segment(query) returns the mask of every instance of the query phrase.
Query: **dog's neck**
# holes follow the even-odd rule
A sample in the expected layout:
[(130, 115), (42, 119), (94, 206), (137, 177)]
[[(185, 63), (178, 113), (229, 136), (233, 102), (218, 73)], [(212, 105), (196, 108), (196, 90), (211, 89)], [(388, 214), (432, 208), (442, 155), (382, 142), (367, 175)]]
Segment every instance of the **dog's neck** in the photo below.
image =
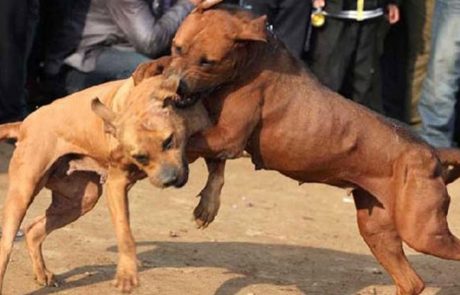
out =
[(247, 44), (236, 53), (241, 57), (237, 59), (239, 63), (236, 67), (238, 69), (232, 78), (232, 84), (235, 82), (241, 82), (245, 84), (263, 75), (267, 75), (273, 78), (278, 76), (287, 74), (295, 76), (299, 76), (306, 72), (306, 70), (296, 58), (290, 54), (286, 47), (274, 36), (269, 35), (267, 43), (261, 42), (252, 42)]

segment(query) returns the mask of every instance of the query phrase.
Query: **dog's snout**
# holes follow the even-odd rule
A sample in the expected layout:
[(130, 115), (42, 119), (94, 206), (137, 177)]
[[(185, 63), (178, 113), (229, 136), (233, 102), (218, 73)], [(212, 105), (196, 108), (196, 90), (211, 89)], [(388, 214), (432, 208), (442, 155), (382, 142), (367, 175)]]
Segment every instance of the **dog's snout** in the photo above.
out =
[(160, 174), (160, 178), (163, 185), (165, 187), (173, 186), (178, 187), (182, 187), (187, 182), (188, 178), (188, 166), (184, 167), (181, 169), (177, 167), (170, 165), (166, 165), (168, 166), (163, 167)]
[(163, 167), (161, 171), (160, 178), (164, 186), (170, 186), (174, 184), (177, 181), (178, 177), (178, 173), (177, 169), (173, 166), (168, 165), (168, 166)]
[(186, 161), (183, 165), (183, 172), (181, 176), (174, 185), (177, 188), (183, 187), (187, 182), (188, 180), (189, 171), (188, 164)]
[(180, 79), (178, 88), (177, 92), (180, 96), (187, 95), (185, 94), (189, 93), (189, 88), (186, 82), (182, 79)]

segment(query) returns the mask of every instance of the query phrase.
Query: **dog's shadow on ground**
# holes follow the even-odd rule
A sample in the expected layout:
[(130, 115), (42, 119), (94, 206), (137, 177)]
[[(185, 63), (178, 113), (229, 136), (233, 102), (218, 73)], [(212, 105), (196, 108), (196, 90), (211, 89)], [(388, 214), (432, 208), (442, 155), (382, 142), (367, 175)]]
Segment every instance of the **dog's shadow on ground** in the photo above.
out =
[[(140, 272), (155, 268), (220, 268), (237, 276), (224, 282), (216, 291), (215, 295), (226, 295), (235, 294), (242, 289), (249, 286), (259, 284), (267, 284), (290, 288), (294, 287), (306, 294), (336, 294), (337, 290), (343, 290), (342, 294), (353, 294), (370, 285), (392, 285), (392, 281), (379, 267), (371, 255), (361, 255), (325, 249), (285, 245), (236, 242), (203, 242), (199, 243), (181, 242), (138, 242), (138, 259), (143, 262)], [(27, 294), (33, 295), (51, 294), (75, 288), (112, 280), (115, 273), (116, 265), (112, 264), (100, 265), (82, 266), (61, 274), (57, 274), (59, 281), (69, 281), (58, 287), (45, 287)], [(423, 261), (423, 254), (410, 257), (416, 269), (422, 267), (421, 273), (424, 278), (431, 279), (435, 278), (442, 272), (452, 272), (452, 268), (439, 271), (433, 269)], [(440, 295), (460, 294), (460, 287), (453, 284), (436, 293)], [(437, 287), (435, 282), (428, 281), (430, 286)], [(116, 247), (112, 246), (107, 251), (116, 251)], [(184, 286), (184, 294), (188, 287)], [(112, 288), (107, 282), (107, 288)]]

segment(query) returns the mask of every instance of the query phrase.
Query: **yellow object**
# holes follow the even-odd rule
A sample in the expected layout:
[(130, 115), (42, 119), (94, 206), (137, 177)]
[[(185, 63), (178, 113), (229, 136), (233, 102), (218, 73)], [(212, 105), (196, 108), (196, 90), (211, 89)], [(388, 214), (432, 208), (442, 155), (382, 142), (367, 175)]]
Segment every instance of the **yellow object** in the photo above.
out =
[(363, 20), (364, 3), (364, 0), (357, 0), (357, 20), (359, 21)]
[(311, 15), (311, 25), (314, 27), (320, 27), (324, 25), (326, 18), (326, 17), (321, 8), (317, 8)]

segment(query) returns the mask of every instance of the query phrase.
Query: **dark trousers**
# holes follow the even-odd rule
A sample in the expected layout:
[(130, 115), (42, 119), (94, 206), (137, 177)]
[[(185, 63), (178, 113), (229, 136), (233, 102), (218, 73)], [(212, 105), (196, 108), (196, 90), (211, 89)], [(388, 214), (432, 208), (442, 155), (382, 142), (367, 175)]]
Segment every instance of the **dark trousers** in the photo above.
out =
[(27, 58), (32, 44), (35, 26), (38, 20), (38, 0), (1, 0), (0, 3), (0, 123), (5, 122), (19, 120), (23, 119), (27, 113), (26, 108), (26, 94), (25, 89)]
[(313, 30), (312, 43), (309, 62), (312, 71), (324, 85), (348, 98), (349, 98), (378, 112), (382, 112), (382, 104), (381, 100), (380, 89), (376, 89), (380, 84), (376, 82), (379, 77), (379, 66), (378, 61), (381, 51), (382, 38), (381, 29), (384, 20), (383, 16), (378, 18), (358, 22), (358, 21), (328, 18), (324, 26)]
[(397, 24), (392, 25), (385, 39), (384, 53), (381, 60), (382, 69), (383, 97), (384, 107), (387, 115), (405, 122), (415, 127), (421, 123), (421, 120), (417, 108), (423, 84), (427, 71), (431, 48), (431, 30), (435, 0), (403, 0), (401, 4), (402, 19)]
[(299, 58), (301, 57), (304, 51), (310, 19), (311, 7), (311, 0), (246, 0), (241, 1), (245, 7), (251, 8), (253, 12), (259, 15), (267, 15), (268, 21), (273, 27), (275, 33), (278, 37), (287, 47), (292, 54)]

